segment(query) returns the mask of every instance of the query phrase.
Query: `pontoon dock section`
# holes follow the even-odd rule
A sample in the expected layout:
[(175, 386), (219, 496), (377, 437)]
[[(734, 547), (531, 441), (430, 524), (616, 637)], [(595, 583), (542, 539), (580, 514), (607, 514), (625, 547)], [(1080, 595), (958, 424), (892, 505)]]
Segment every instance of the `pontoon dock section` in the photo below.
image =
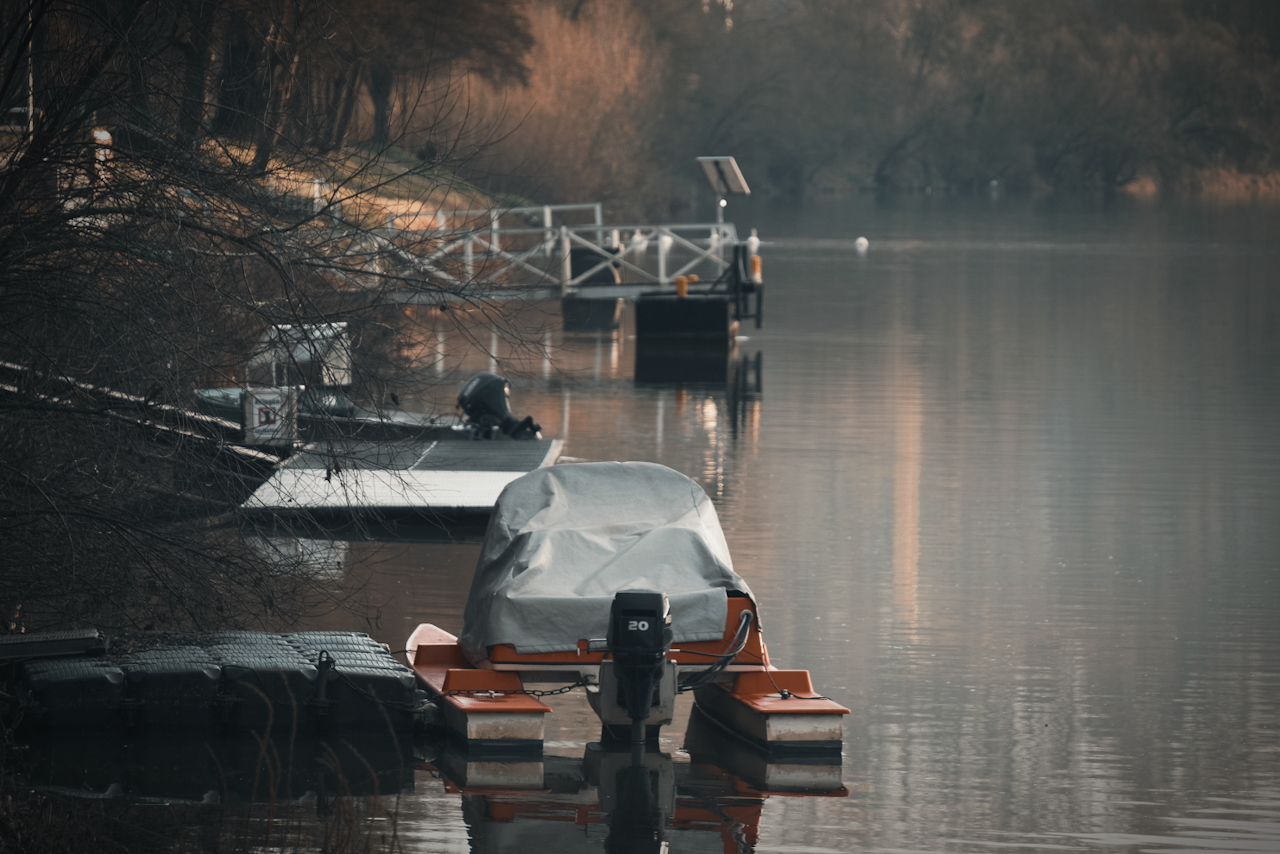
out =
[(96, 632), (81, 634), (83, 644), (99, 643), (99, 647), (83, 646), (81, 655), (67, 632), (50, 634), (42, 644), (26, 644), (26, 655), (10, 673), (22, 724), (56, 733), (122, 731), (139, 735), (162, 731), (181, 732), (203, 738), (214, 733), (285, 734), (339, 732), (409, 733), (419, 701), (413, 672), (390, 655), (386, 647), (363, 633), (326, 631), (274, 634), (246, 631), (210, 633), (150, 632), (114, 638), (110, 651), (102, 649)]
[(400, 517), (408, 515), (488, 516), (505, 485), (531, 471), (554, 463), (561, 451), (562, 440), (482, 441), (435, 441), (314, 443), (297, 452), (245, 501), (240, 510), (252, 515), (301, 518), (316, 521), (343, 521), (353, 514), (375, 514), (382, 517)]

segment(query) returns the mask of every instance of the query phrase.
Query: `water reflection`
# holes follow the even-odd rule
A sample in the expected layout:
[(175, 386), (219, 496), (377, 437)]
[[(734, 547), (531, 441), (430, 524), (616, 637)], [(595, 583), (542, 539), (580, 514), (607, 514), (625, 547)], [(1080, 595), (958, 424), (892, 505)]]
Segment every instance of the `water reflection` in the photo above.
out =
[(249, 543), (272, 564), (284, 570), (340, 579), (345, 569), (348, 546), (346, 541), (323, 536), (326, 532), (316, 531), (317, 537), (296, 536), (292, 533), (265, 533), (249, 538)]
[[(271, 840), (271, 824), (250, 819), (277, 814), (291, 836), (306, 827), (324, 827), (331, 815), (341, 812), (372, 816), (370, 826), (356, 836), (377, 851), (377, 822), (390, 820), (402, 824), (405, 842), (433, 840), (421, 850), (490, 851), (755, 851), (768, 801), (778, 798), (845, 798), (839, 755), (770, 757), (734, 740), (694, 713), (679, 753), (649, 751), (637, 765), (628, 745), (613, 751), (593, 742), (580, 747), (576, 756), (537, 754), (530, 756), (471, 755), (450, 740), (343, 734), (328, 738), (281, 735), (262, 739), (252, 736), (218, 736), (61, 734), (55, 739), (37, 740), (24, 757), (26, 780), (42, 791), (83, 799), (113, 799), (123, 803), (187, 806), (179, 823), (235, 831), (246, 842)], [(458, 803), (465, 835), (450, 832), (435, 807), (442, 796)]]
[(459, 794), (471, 852), (557, 850), (660, 852), (665, 850), (755, 852), (765, 803), (771, 797), (846, 797), (848, 791), (841, 785), (839, 756), (773, 759), (732, 741), (695, 713), (690, 723), (680, 761), (670, 753), (648, 751), (637, 765), (626, 745), (614, 750), (590, 742), (578, 758), (563, 756), (499, 759), (469, 757), (450, 744), (428, 765), (444, 777), (446, 792)]
[[(665, 463), (697, 479), (715, 499), (736, 567), (756, 591), (773, 658), (810, 670), (825, 692), (851, 709), (841, 775), (850, 797), (714, 801), (758, 812), (756, 850), (972, 852), (1010, 848), (1118, 851), (1274, 850), (1280, 783), (1280, 443), (1280, 292), (1275, 283), (1280, 212), (1261, 210), (1021, 203), (1004, 199), (975, 207), (960, 200), (757, 211), (770, 275), (770, 317), (711, 382), (635, 376), (635, 345), (625, 316), (613, 373), (610, 337), (572, 336), (529, 322), (534, 347), (501, 349), (498, 369), (513, 374), (513, 399), (578, 459), (641, 459)], [(458, 632), (477, 547), (352, 543), (343, 589), (379, 610), (371, 633), (396, 648), (419, 621)], [(419, 784), (405, 815), (422, 850), (466, 850), (475, 803)], [(488, 365), (489, 328), (477, 318), (475, 335), (448, 327), (449, 362), (423, 362), (442, 384), (417, 405), (449, 409), (462, 378)], [(567, 699), (556, 704), (552, 751), (581, 763), (589, 715)], [(736, 765), (716, 765), (755, 793), (792, 771)], [(679, 740), (662, 748), (673, 757), (679, 805), (681, 769), (707, 765)], [(852, 255), (851, 238), (865, 232), (873, 243), (864, 259)], [(705, 848), (740, 838), (708, 829)], [(608, 826), (587, 828), (598, 851)]]
[(388, 796), (414, 790), (414, 760), (410, 743), (387, 736), (345, 733), (331, 738), (283, 734), (262, 739), (251, 735), (202, 737), (173, 733), (141, 733), (126, 737), (109, 733), (63, 733), (35, 740), (22, 758), (22, 770), (31, 786), (79, 798), (115, 798), (158, 803), (226, 804), (231, 803), (311, 803), (322, 811), (335, 797)]
[(920, 502), (922, 440), (922, 395), (920, 371), (917, 362), (920, 350), (918, 337), (899, 328), (894, 330), (891, 361), (891, 395), (894, 422), (893, 576), (895, 615), (907, 640), (913, 639), (919, 618)]

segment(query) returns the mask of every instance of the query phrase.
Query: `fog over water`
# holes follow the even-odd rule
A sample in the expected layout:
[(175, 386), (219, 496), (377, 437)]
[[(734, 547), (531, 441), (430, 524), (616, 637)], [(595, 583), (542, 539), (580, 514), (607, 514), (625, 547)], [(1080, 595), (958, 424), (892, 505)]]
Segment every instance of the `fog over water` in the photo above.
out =
[[(757, 595), (774, 663), (811, 670), (817, 688), (849, 707), (842, 772), (848, 798), (768, 798), (760, 813), (756, 851), (1001, 851), (1009, 848), (1162, 852), (1280, 851), (1280, 252), (1280, 210), (934, 197), (880, 205), (868, 198), (788, 207), (761, 199), (729, 209), (741, 230), (756, 226), (765, 242), (766, 320), (732, 355), (744, 382), (695, 386), (634, 383), (632, 335), (566, 337), (555, 331), (549, 371), (531, 350), (497, 366), (513, 375), (513, 409), (533, 414), (574, 459), (650, 459), (696, 478), (716, 501), (736, 566)], [(478, 547), (352, 543), (341, 582), (382, 608), (374, 634), (397, 650), (418, 621), (457, 631)], [(428, 772), (419, 772), (415, 792), (402, 802), (401, 827), (417, 850), (601, 849), (604, 837), (573, 824), (517, 818), (501, 831)], [(578, 758), (598, 733), (584, 700), (555, 697), (547, 754)], [(450, 351), (438, 400), (447, 406), (464, 376), (488, 368), (487, 356)], [(720, 834), (679, 830), (670, 850), (722, 850)], [(662, 743), (680, 764), (687, 706)], [(859, 234), (872, 241), (865, 258), (852, 248)]]

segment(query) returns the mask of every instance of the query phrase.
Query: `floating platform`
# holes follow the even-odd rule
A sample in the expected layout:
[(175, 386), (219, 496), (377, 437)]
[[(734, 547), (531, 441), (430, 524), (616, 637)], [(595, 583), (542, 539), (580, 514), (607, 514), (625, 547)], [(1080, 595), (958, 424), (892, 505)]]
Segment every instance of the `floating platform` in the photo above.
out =
[(102, 654), (35, 658), (15, 663), (9, 688), (18, 698), (17, 711), (22, 724), (55, 731), (108, 731), (215, 733), (253, 732), (257, 733), (353, 731), (406, 732), (412, 728), (420, 697), (413, 672), (394, 659), (384, 646), (362, 633), (338, 632), (265, 633), (238, 631), (205, 634), (151, 633), (124, 638)]
[(707, 343), (717, 343), (725, 349), (737, 334), (738, 322), (733, 316), (733, 301), (727, 294), (691, 294), (685, 298), (671, 294), (647, 294), (636, 300), (635, 321), (637, 340), (655, 339), (694, 340)]
[(355, 513), (372, 513), (382, 518), (411, 515), (464, 517), (489, 514), (505, 485), (526, 473), (551, 464), (559, 457), (563, 444), (561, 440), (516, 441), (503, 438), (492, 440), (316, 443), (295, 454), (244, 502), (240, 509), (247, 514), (341, 522)]
[(75, 655), (102, 654), (105, 650), (105, 641), (97, 629), (77, 630), (27, 633), (0, 636), (0, 662), (7, 661)]

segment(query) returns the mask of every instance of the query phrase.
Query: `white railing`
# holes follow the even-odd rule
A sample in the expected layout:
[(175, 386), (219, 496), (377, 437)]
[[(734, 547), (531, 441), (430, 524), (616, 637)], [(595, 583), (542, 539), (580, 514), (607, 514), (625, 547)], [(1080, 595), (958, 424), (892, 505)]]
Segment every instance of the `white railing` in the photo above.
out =
[[(415, 257), (417, 267), (451, 284), (489, 285), (514, 288), (558, 285), (563, 296), (585, 285), (600, 284), (591, 280), (611, 267), (618, 270), (625, 284), (667, 288), (682, 276), (713, 281), (730, 266), (737, 233), (732, 223), (606, 226), (600, 219), (600, 205), (565, 205), (488, 211), (450, 211), (416, 217), (412, 225), (428, 225), (424, 228), (401, 228), (407, 217), (388, 217), (388, 238), (402, 243), (406, 237), (421, 248), (404, 250)], [(594, 224), (549, 226), (556, 211), (594, 210)], [(505, 215), (543, 212), (544, 227), (503, 227), (499, 222)], [(461, 220), (472, 226), (451, 231), (446, 225)], [(573, 272), (575, 258), (588, 260), (579, 262), (579, 272)]]
[(452, 232), (477, 231), (477, 222), (486, 223), (493, 245), (499, 246), (503, 220), (519, 219), (527, 225), (540, 218), (544, 234), (544, 240), (549, 252), (554, 238), (554, 230), (560, 225), (572, 225), (564, 221), (567, 213), (591, 213), (598, 241), (603, 241), (603, 208), (601, 202), (591, 203), (567, 204), (501, 208), (441, 210), (411, 214), (388, 214), (387, 219), (387, 230), (394, 233), (421, 233), (427, 231), (444, 235)]

